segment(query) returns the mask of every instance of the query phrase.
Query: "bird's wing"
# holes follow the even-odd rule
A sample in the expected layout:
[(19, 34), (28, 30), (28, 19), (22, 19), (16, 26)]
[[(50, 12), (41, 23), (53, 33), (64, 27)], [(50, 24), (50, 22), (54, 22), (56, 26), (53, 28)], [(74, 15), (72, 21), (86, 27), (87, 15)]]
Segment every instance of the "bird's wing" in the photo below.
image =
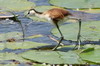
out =
[(50, 18), (55, 19), (63, 19), (64, 17), (63, 13), (59, 10), (57, 9), (53, 9), (49, 10), (45, 12), (44, 11), (44, 15), (47, 15), (48, 14)]
[(63, 19), (64, 18), (64, 14), (63, 16), (62, 12), (54, 10), (55, 11), (50, 11), (49, 13), (51, 18), (54, 19)]

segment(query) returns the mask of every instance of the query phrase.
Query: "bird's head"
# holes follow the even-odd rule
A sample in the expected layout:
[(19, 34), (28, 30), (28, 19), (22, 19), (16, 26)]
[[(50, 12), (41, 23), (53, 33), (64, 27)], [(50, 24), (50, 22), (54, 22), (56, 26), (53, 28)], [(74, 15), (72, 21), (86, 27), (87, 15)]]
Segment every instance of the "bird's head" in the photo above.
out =
[(25, 16), (25, 17), (33, 15), (35, 15), (36, 11), (35, 9), (32, 9), (28, 10)]
[(29, 11), (28, 9), (27, 15), (26, 13), (25, 17), (33, 15), (34, 16), (36, 14), (42, 14), (44, 12), (39, 12), (34, 9), (30, 9)]
[(34, 15), (36, 12), (36, 10), (34, 9), (30, 9), (27, 14), (30, 15)]

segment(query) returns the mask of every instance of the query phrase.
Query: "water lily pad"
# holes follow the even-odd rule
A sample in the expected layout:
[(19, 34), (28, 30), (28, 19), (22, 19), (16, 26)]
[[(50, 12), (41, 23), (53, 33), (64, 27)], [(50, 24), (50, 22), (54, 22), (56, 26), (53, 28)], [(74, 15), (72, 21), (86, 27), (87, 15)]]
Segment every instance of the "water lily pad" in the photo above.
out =
[(26, 37), (26, 39), (30, 39), (34, 38), (43, 37), (43, 35), (39, 34), (35, 35), (34, 35)]
[(0, 36), (0, 41), (2, 41), (13, 38), (19, 39), (23, 38), (22, 37), (21, 38), (22, 34), (21, 32), (10, 32), (6, 33), (1, 33)]
[(79, 10), (82, 11), (89, 13), (100, 13), (100, 9), (92, 9), (88, 10), (90, 9), (86, 10), (85, 9), (83, 10)]
[(100, 0), (86, 0), (89, 2), (87, 2), (90, 7), (93, 8), (100, 8)]
[(0, 66), (17, 66), (19, 65), (14, 63), (11, 63), (7, 64), (0, 64)]
[(4, 44), (0, 44), (0, 50), (2, 50), (6, 47), (5, 46)]
[(96, 50), (88, 52), (81, 53), (80, 56), (83, 60), (90, 62), (96, 63), (100, 63), (100, 49), (96, 49)]
[[(0, 19), (12, 18), (15, 16), (11, 13), (3, 10), (0, 10)], [(16, 14), (16, 16), (17, 16), (17, 15)]]
[[(100, 27), (99, 23), (100, 25), (100, 21), (93, 21), (91, 22), (82, 22), (82, 26), (81, 35), (81, 40), (84, 41), (99, 41), (100, 37), (100, 28), (99, 30)], [(70, 24), (67, 24), (60, 27), (63, 34), (66, 40), (70, 40), (75, 41), (77, 40), (77, 36), (79, 27), (78, 28), (78, 23), (74, 23)], [(56, 36), (60, 37), (60, 35), (57, 29), (55, 27), (52, 31), (52, 33)]]
[(43, 12), (50, 9), (55, 8), (59, 8), (61, 7), (53, 6), (36, 6), (35, 9), (40, 12)]
[(83, 64), (83, 62), (75, 52), (71, 51), (67, 52), (53, 51), (27, 51), (29, 52), (22, 53), (22, 57), (27, 59), (39, 62), (43, 63), (56, 64)]
[(100, 49), (100, 45), (88, 44), (86, 45), (84, 45), (83, 48), (89, 48)]
[(49, 65), (38, 64), (34, 64), (31, 66), (47, 66)]
[(62, 7), (71, 8), (100, 8), (100, 3), (99, 5), (100, 1), (100, 0), (72, 0), (74, 1), (70, 0), (62, 0), (64, 1), (60, 0), (49, 0), (50, 4)]
[[(59, 8), (61, 7), (51, 6), (38, 6), (34, 8), (36, 10), (40, 12), (43, 12), (50, 9), (55, 8)], [(39, 21), (43, 22), (47, 22), (47, 20), (45, 19), (34, 16), (27, 16), (30, 18), (34, 20), (34, 21), (41, 22)], [(26, 11), (25, 15), (27, 13)]]
[(33, 42), (29, 41), (26, 41), (22, 42), (10, 42), (4, 43), (0, 43), (0, 48), (1, 46), (3, 50), (3, 46), (4, 48), (6, 45), (6, 48), (13, 49), (23, 49), (36, 48), (42, 46), (48, 45), (49, 44), (41, 43)]
[(0, 0), (0, 7), (4, 10), (19, 11), (25, 10), (29, 9), (35, 5), (35, 4), (26, 0), (9, 0), (3, 1), (5, 0)]
[(23, 59), (21, 56), (14, 53), (0, 53), (0, 61), (7, 60), (15, 60), (21, 62), (27, 62), (28, 60)]

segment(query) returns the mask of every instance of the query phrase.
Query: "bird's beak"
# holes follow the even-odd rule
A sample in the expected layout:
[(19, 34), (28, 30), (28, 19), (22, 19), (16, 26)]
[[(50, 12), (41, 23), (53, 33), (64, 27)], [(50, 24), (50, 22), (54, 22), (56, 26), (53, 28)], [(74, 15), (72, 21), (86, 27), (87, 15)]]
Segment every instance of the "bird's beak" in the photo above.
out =
[(28, 13), (24, 15), (24, 17), (28, 17), (29, 15), (29, 13)]
[(27, 14), (25, 15), (23, 16), (26, 17), (29, 15)]

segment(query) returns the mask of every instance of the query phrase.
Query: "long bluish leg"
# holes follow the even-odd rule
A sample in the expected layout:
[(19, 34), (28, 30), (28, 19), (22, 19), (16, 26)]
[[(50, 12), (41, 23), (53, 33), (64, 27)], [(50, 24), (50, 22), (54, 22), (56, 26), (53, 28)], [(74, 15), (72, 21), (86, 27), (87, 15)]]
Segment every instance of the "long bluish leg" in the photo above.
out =
[(79, 50), (80, 48), (81, 40), (80, 36), (81, 38), (81, 33), (80, 35), (81, 31), (81, 19), (77, 19), (76, 17), (69, 16), (69, 19), (78, 20), (79, 24), (79, 28), (77, 38), (77, 43), (73, 49), (74, 49), (78, 46), (76, 45), (80, 45), (78, 47)]
[(80, 48), (81, 40), (80, 36), (81, 38), (81, 19), (78, 19), (79, 23), (79, 29), (77, 37), (77, 43), (74, 48), (75, 49), (77, 45), (79, 45), (78, 48), (79, 50)]
[(58, 24), (57, 23), (55, 24), (61, 36), (59, 42), (52, 50), (56, 51), (55, 50), (60, 46), (60, 44), (64, 38), (64, 37), (60, 29), (59, 28)]

